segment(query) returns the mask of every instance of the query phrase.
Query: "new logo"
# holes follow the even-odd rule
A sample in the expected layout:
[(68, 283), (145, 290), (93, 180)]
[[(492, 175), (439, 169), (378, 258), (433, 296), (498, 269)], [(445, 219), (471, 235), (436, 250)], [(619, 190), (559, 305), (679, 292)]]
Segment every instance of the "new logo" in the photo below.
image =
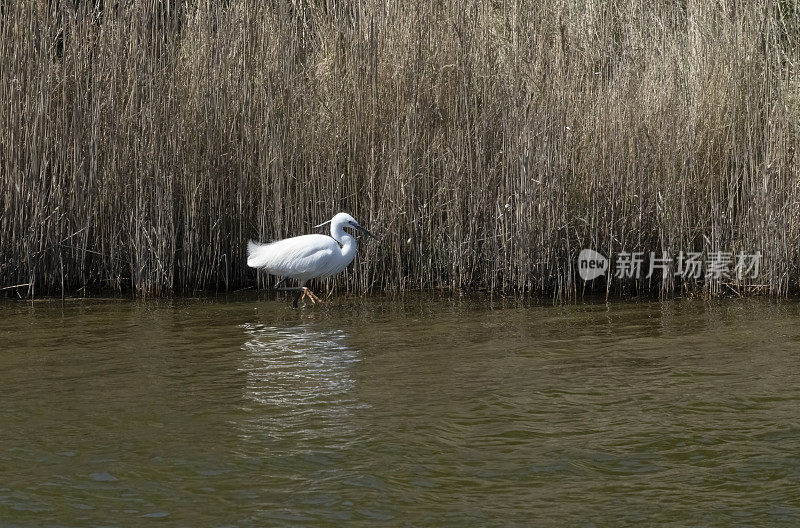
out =
[(578, 256), (578, 268), (580, 277), (585, 281), (592, 280), (602, 275), (606, 274), (609, 268), (609, 262), (607, 258), (600, 253), (590, 249), (583, 249)]

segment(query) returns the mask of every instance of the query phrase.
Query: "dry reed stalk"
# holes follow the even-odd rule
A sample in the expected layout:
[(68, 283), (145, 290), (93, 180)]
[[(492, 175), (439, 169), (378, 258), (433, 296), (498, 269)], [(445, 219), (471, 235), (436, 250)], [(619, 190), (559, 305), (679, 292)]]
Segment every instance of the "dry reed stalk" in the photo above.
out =
[[(243, 287), (256, 278), (244, 264), (247, 238), (267, 240), (307, 232), (310, 226), (343, 209), (383, 233), (382, 243), (362, 246), (354, 268), (333, 283), (357, 290), (430, 288), (518, 290), (567, 299), (590, 291), (722, 294), (728, 290), (785, 295), (798, 289), (800, 254), (800, 46), (799, 0), (706, 1), (582, 0), (555, 2), (339, 2), (304, 0), (271, 4), (259, 0), (189, 1), (32, 0), (0, 3), (0, 286), (30, 283), (30, 293), (88, 290), (134, 291), (143, 295)], [(576, 277), (575, 256), (583, 246), (606, 251), (762, 251), (762, 275), (754, 282), (687, 281), (583, 283)]]

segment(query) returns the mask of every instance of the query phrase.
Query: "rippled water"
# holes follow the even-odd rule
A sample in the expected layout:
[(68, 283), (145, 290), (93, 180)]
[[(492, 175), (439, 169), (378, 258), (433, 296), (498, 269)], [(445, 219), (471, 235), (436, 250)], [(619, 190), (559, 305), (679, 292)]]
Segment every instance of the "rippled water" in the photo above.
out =
[(797, 302), (742, 301), (597, 304), (558, 307), (476, 298), (465, 300), (414, 296), (403, 298), (337, 299), (325, 306), (293, 311), (286, 303), (249, 297), (161, 302), (99, 301), (11, 303), (0, 304), (0, 525), (5, 526), (313, 526), (351, 525), (460, 526), (552, 525), (575, 526), (796, 526), (800, 524), (800, 310)]

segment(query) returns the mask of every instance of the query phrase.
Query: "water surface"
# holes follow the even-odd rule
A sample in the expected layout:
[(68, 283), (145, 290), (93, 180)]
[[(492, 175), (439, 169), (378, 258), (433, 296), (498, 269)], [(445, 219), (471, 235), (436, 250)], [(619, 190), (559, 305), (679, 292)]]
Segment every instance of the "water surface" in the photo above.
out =
[(249, 297), (162, 301), (44, 301), (0, 304), (0, 526), (330, 526), (334, 525), (389, 526), (800, 526), (800, 304), (756, 299), (712, 302), (692, 301), (546, 306), (482, 298), (339, 298), (324, 306), (294, 311), (286, 302)]

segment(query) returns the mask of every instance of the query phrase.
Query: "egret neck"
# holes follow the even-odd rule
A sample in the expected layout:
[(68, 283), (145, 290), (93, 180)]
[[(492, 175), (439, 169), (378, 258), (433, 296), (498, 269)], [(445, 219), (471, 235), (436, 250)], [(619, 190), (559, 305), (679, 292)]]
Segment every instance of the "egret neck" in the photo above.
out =
[(342, 257), (349, 263), (354, 258), (356, 251), (356, 243), (355, 238), (342, 229), (347, 224), (347, 220), (335, 221), (331, 223), (331, 237), (340, 244), (342, 251)]

